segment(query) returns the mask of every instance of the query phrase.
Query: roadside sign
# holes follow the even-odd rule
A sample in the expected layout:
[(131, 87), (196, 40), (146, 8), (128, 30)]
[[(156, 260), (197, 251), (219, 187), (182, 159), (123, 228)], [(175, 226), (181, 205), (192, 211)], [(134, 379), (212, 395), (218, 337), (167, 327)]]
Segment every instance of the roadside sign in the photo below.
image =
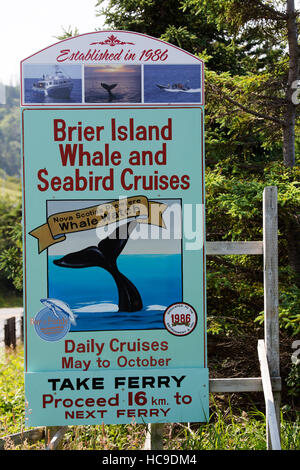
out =
[(196, 57), (172, 45), (145, 35), (123, 31), (99, 31), (64, 40), (30, 56), (21, 63), (22, 156), (23, 166), (25, 358), (26, 426), (46, 426), (108, 423), (106, 424), (181, 422), (208, 421), (208, 373), (206, 355), (204, 184), (204, 103), (203, 62)]

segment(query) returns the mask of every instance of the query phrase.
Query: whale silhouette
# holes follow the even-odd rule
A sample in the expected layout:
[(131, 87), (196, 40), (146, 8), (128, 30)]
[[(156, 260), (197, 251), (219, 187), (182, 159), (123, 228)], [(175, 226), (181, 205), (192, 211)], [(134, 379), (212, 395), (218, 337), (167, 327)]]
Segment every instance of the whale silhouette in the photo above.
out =
[(105, 83), (101, 83), (101, 86), (107, 91), (109, 92), (107, 93), (111, 93), (111, 90), (117, 86), (117, 84), (115, 84), (109, 85)]
[(109, 85), (105, 83), (101, 83), (101, 85), (108, 93), (108, 102), (112, 102), (115, 98), (115, 95), (110, 91), (113, 89), (118, 85), (116, 84)]
[(119, 302), (118, 301), (119, 311), (134, 312), (142, 309), (143, 305), (139, 292), (133, 283), (120, 272), (117, 266), (117, 259), (125, 246), (131, 233), (138, 223), (133, 221), (119, 227), (109, 236), (99, 242), (98, 246), (90, 246), (82, 250), (68, 254), (61, 258), (53, 261), (55, 265), (62, 267), (73, 268), (99, 267), (103, 268), (111, 274), (115, 281), (118, 290)]
[(40, 299), (41, 303), (42, 303), (50, 309), (56, 317), (58, 317), (57, 312), (57, 311), (61, 311), (69, 317), (71, 323), (75, 325), (76, 325), (76, 321), (75, 318), (77, 317), (66, 303), (58, 299), (48, 298), (46, 299)]

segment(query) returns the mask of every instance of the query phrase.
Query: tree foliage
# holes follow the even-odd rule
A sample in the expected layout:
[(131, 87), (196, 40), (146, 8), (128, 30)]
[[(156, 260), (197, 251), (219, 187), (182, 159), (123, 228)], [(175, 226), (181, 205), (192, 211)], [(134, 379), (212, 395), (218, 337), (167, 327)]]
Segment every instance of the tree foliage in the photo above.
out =
[(299, 20), (298, 15), (294, 8), (294, 0), (277, 1), (265, 0), (254, 0), (250, 2), (245, 2), (241, 0), (204, 0), (184, 0), (184, 8), (191, 8), (196, 17), (206, 11), (208, 17), (214, 18), (220, 29), (226, 29), (234, 42), (238, 41), (246, 46), (248, 50), (247, 57), (244, 61), (245, 68), (243, 75), (230, 72), (225, 76), (219, 76), (217, 81), (213, 80), (214, 76), (209, 76), (207, 82), (219, 104), (229, 104), (231, 110), (233, 104), (239, 113), (246, 113), (254, 126), (254, 132), (263, 126), (265, 130), (265, 137), (270, 141), (282, 141), (282, 157), (286, 166), (293, 166), (295, 162), (295, 131), (299, 133), (299, 107), (293, 98), (299, 77), (299, 53), (297, 24)]
[[(182, 0), (167, 0), (163, 2), (155, 0), (120, 0), (111, 0), (107, 3), (102, 0), (98, 0), (96, 6), (99, 15), (104, 15), (106, 19), (106, 25), (111, 28), (138, 32), (159, 38), (197, 55), (205, 53), (208, 63), (217, 71), (226, 71), (231, 70), (242, 71), (241, 65), (242, 55), (238, 44), (232, 42), (225, 29), (218, 28), (215, 20), (208, 17), (205, 10), (195, 14), (193, 6), (186, 5)], [(105, 7), (101, 7), (105, 2)]]
[[(262, 239), (262, 198), (264, 186), (278, 186), (279, 240), (279, 300), (280, 326), (295, 335), (300, 333), (300, 287), (296, 272), (290, 265), (288, 231), (290, 221), (300, 206), (300, 192), (299, 188), (300, 168), (289, 169), (279, 162), (270, 162), (256, 172), (249, 165), (243, 167), (229, 157), (206, 171), (206, 193), (207, 239), (211, 241), (221, 240), (228, 241), (253, 241)], [(258, 256), (215, 256), (207, 258), (208, 304), (211, 331), (216, 332), (223, 329), (229, 333), (240, 331), (246, 327), (251, 329), (255, 329), (254, 319), (259, 325), (263, 319), (263, 265), (262, 258)]]
[(0, 282), (5, 284), (7, 288), (13, 286), (16, 290), (21, 291), (22, 289), (23, 278), (22, 269), (22, 247), (21, 202), (20, 198), (14, 199), (8, 197), (0, 198)]
[[(206, 60), (206, 95), (208, 122), (208, 131), (213, 130), (215, 143), (217, 139), (216, 132), (220, 132), (221, 142), (225, 130), (227, 142), (246, 142), (251, 152), (251, 141), (256, 152), (257, 144), (262, 148), (277, 149), (278, 158), (283, 159), (286, 165), (293, 166), (295, 158), (293, 150), (288, 146), (293, 138), (287, 130), (299, 132), (299, 106), (294, 105), (291, 100), (293, 93), (295, 94), (295, 83), (290, 81), (289, 72), (291, 65), (290, 43), (287, 39), (288, 33), (288, 19), (294, 15), (287, 16), (287, 1), (254, 0), (250, 2), (239, 0), (171, 0), (160, 2), (153, 0), (111, 0), (101, 9), (104, 0), (99, 0), (96, 6), (106, 18), (106, 23), (109, 27), (142, 32), (160, 38), (185, 49)], [(295, 73), (299, 79), (299, 67), (294, 63)], [(289, 112), (296, 113), (293, 119)], [(295, 54), (299, 56), (298, 46)], [(287, 145), (282, 145), (284, 138)]]

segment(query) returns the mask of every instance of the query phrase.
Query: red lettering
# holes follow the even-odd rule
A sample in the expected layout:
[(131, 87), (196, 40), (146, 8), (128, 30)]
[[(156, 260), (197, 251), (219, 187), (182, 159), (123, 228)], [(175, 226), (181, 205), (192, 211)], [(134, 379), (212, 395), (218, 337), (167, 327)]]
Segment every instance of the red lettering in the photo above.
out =
[(42, 404), (43, 408), (46, 408), (46, 405), (52, 403), (53, 401), (53, 396), (51, 395), (43, 395)]
[(53, 191), (59, 191), (61, 188), (61, 181), (60, 177), (56, 176), (51, 179), (51, 187)]
[(48, 175), (48, 171), (46, 169), (42, 169), (38, 171), (38, 178), (41, 182), (45, 184), (45, 186), (44, 187), (39, 184), (37, 186), (40, 191), (45, 191), (49, 188), (49, 184), (47, 180), (42, 177), (43, 174)]
[[(59, 144), (60, 155), (61, 157), (62, 165), (65, 166), (68, 164), (68, 159), (70, 165), (73, 166), (75, 165), (77, 150), (77, 144), (68, 144), (62, 145), (64, 144)], [(81, 145), (82, 147), (82, 144), (78, 144)]]
[(66, 137), (66, 131), (65, 133), (66, 124), (64, 120), (62, 119), (54, 119), (53, 123), (54, 125), (54, 141), (64, 141)]
[(188, 175), (183, 175), (181, 179), (181, 189), (185, 190), (189, 188), (190, 186), (190, 179)]
[(127, 190), (131, 190), (133, 186), (133, 184), (126, 185), (125, 178), (126, 173), (133, 175), (133, 170), (129, 168), (127, 168), (123, 170), (121, 174), (121, 184), (123, 189)]
[(57, 60), (58, 62), (62, 62), (66, 60), (67, 60), (68, 57), (64, 57), (66, 56), (70, 53), (70, 49), (64, 49), (66, 50), (61, 50), (60, 53), (61, 53), (58, 57), (57, 55)]

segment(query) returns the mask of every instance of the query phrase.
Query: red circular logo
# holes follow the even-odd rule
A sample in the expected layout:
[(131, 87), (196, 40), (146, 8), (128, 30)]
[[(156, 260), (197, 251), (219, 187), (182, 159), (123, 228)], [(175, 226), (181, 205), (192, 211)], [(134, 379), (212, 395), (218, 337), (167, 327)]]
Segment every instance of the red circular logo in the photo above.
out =
[(183, 303), (176, 303), (171, 305), (165, 310), (164, 315), (164, 324), (166, 329), (172, 334), (178, 336), (184, 336), (189, 334), (195, 329), (197, 322), (197, 316), (196, 312), (192, 306), (186, 303), (182, 302)]

